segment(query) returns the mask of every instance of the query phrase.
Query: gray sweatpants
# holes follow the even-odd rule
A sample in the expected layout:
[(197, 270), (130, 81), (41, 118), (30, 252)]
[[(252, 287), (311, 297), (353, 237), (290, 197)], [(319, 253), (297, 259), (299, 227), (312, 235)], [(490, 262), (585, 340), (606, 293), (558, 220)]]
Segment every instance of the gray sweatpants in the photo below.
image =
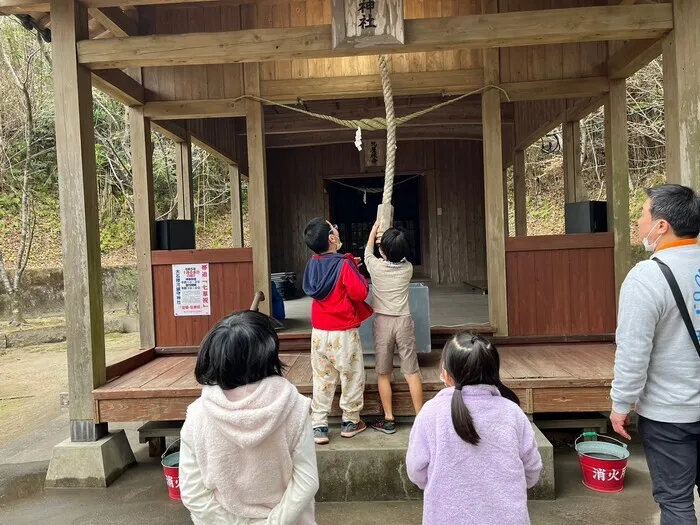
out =
[(648, 465), (652, 480), (653, 495), (661, 510), (660, 525), (698, 525), (694, 505), (694, 491), (700, 488), (700, 422), (692, 423), (661, 423), (639, 416), (638, 429), (641, 436)]

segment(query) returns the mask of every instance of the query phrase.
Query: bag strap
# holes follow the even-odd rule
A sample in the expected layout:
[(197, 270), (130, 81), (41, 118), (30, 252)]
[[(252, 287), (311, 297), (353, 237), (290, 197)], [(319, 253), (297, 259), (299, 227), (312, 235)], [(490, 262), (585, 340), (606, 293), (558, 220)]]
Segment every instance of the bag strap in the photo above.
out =
[(668, 265), (656, 258), (654, 258), (667, 281), (671, 290), (682, 318), (697, 352), (700, 358), (700, 342), (698, 339), (697, 334), (691, 320), (687, 307), (676, 279)]

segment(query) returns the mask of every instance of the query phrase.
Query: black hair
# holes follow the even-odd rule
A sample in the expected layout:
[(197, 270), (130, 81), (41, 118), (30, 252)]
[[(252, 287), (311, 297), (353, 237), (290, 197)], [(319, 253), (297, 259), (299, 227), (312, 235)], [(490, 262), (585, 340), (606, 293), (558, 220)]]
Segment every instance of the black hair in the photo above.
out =
[(677, 236), (681, 238), (696, 238), (700, 233), (700, 197), (691, 188), (675, 184), (665, 184), (646, 189), (646, 193), (651, 200), (650, 212), (653, 219), (662, 219), (668, 222)]
[(197, 358), (195, 369), (195, 377), (198, 383), (204, 385), (219, 385), (224, 391), (260, 381), (271, 376), (282, 376), (284, 367), (279, 357), (279, 340), (269, 317), (258, 312), (250, 311), (242, 311), (231, 315), (218, 322), (203, 339)]
[(489, 385), (496, 386), (503, 397), (519, 404), (519, 400), (516, 394), (502, 383), (500, 377), (500, 358), (496, 347), (489, 341), (482, 337), (465, 333), (455, 335), (448, 341), (443, 350), (443, 365), (445, 370), (455, 382), (455, 390), (452, 397), (451, 416), (453, 425), (456, 432), (464, 441), (473, 445), (479, 445), (480, 437), (475, 428), (471, 414), (462, 397), (461, 393), (463, 386), (476, 385)]
[(323, 254), (329, 250), (329, 245), (330, 227), (325, 218), (317, 217), (308, 222), (304, 230), (304, 239), (308, 248), (316, 254)]
[(380, 243), (381, 249), (386, 256), (387, 260), (394, 263), (398, 263), (409, 256), (410, 252), (410, 245), (408, 237), (404, 230), (396, 228), (388, 228), (382, 235)]

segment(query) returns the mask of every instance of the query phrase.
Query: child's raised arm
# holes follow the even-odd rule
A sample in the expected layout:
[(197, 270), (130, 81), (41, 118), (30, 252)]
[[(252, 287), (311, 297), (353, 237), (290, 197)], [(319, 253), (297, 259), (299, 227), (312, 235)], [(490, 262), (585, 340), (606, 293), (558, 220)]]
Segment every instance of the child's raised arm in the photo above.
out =
[(366, 300), (368, 295), (369, 289), (368, 283), (362, 275), (354, 262), (349, 260), (344, 260), (340, 277), (350, 299), (356, 302), (360, 302)]
[(379, 222), (375, 222), (369, 236), (364, 255), (364, 261), (367, 268), (371, 273), (377, 259), (374, 255), (374, 247), (376, 243), (376, 239), (378, 232), (379, 226)]

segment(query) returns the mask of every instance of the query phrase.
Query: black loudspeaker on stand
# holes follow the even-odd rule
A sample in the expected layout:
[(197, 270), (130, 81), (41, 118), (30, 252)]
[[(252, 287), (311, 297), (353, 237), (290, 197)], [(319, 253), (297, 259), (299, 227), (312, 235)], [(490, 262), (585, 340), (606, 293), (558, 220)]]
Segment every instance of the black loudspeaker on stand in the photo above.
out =
[(600, 201), (583, 201), (585, 202), (567, 203), (565, 206), (565, 230), (566, 234), (598, 233), (608, 231), (607, 218), (607, 203)]
[(158, 250), (174, 250), (195, 249), (195, 228), (193, 220), (161, 220), (156, 222), (156, 245)]

